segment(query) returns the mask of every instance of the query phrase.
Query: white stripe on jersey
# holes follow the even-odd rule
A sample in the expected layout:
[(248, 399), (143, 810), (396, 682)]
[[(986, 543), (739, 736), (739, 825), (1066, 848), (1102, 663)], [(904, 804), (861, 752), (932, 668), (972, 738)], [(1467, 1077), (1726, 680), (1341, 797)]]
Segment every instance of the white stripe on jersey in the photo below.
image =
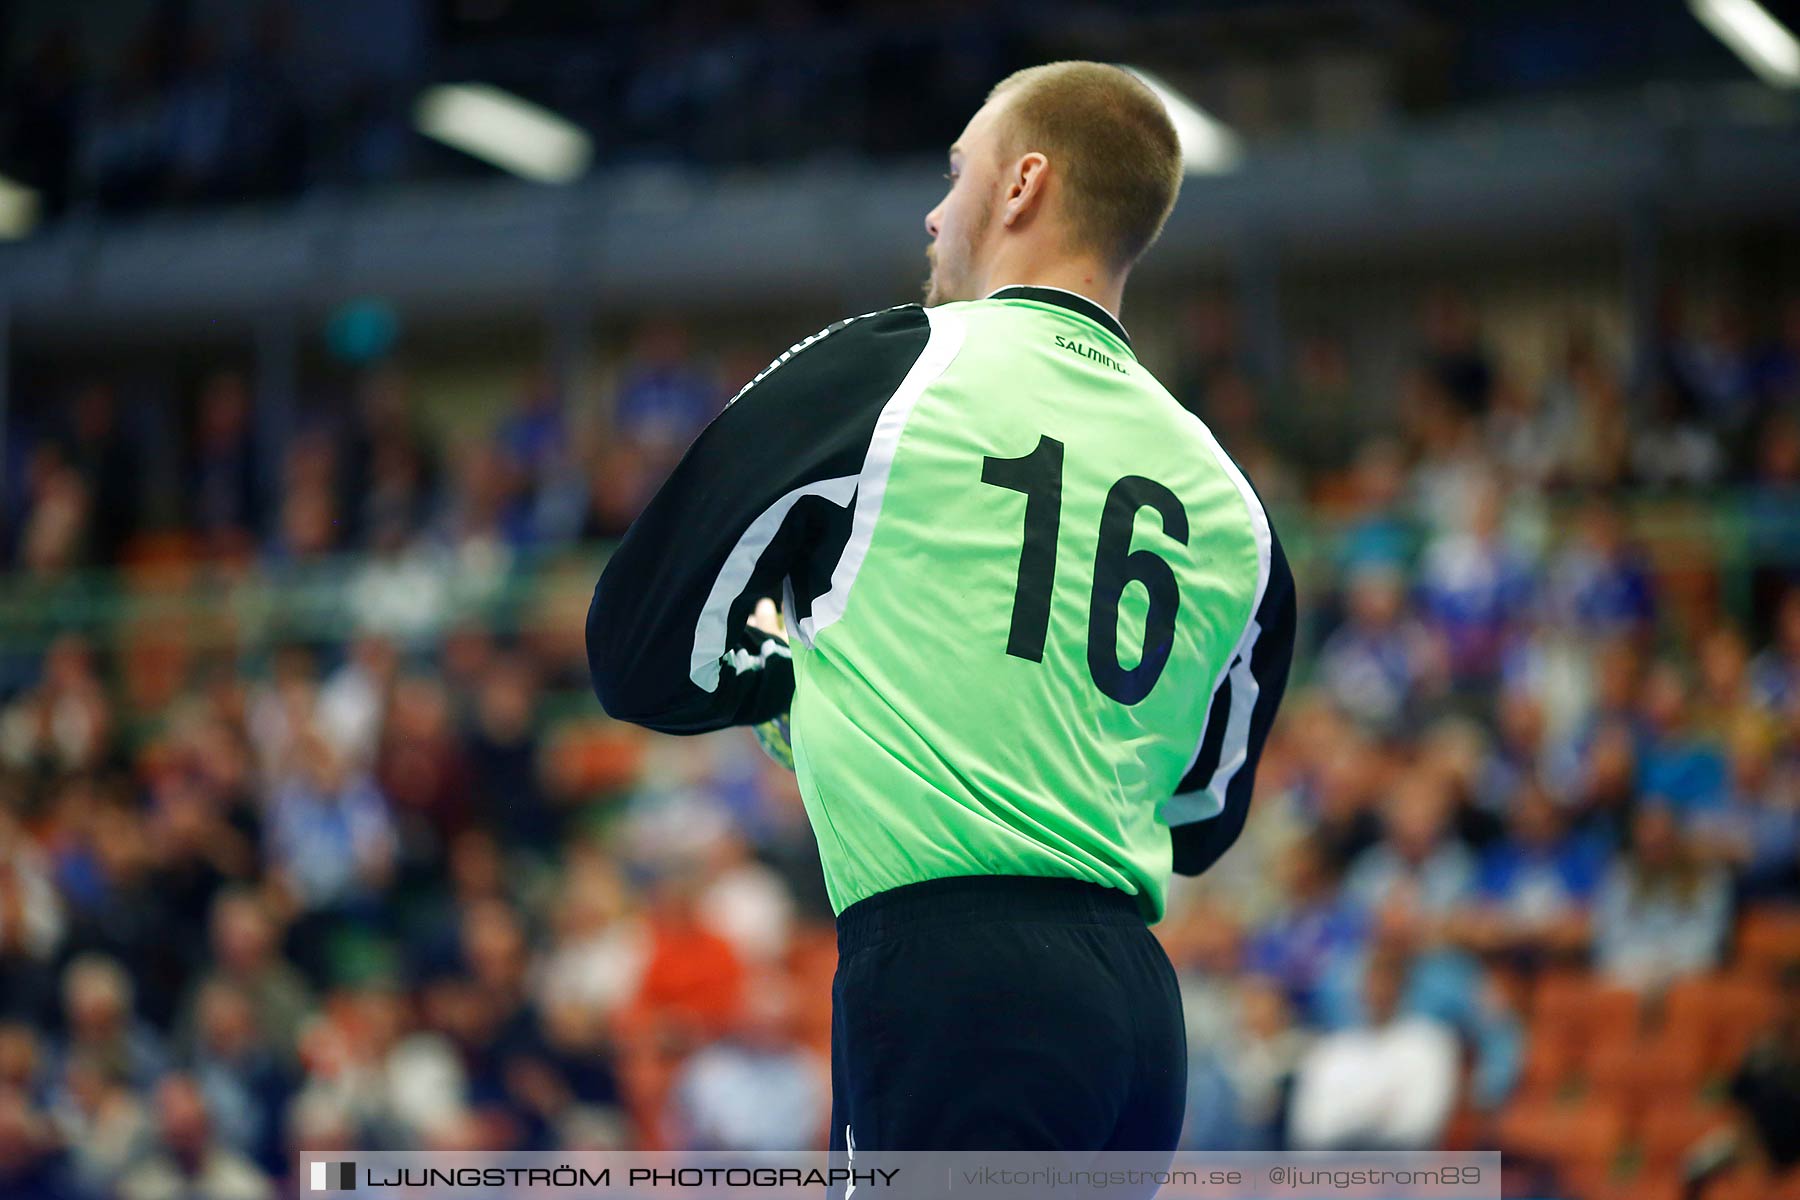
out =
[(798, 635), (809, 648), (818, 632), (843, 616), (851, 588), (870, 547), (900, 437), (912, 411), (922, 394), (951, 365), (961, 348), (967, 328), (961, 318), (939, 309), (926, 309), (931, 331), (924, 350), (880, 413), (859, 478), (851, 535), (834, 569), (830, 589), (813, 603), (810, 613), (797, 622)]

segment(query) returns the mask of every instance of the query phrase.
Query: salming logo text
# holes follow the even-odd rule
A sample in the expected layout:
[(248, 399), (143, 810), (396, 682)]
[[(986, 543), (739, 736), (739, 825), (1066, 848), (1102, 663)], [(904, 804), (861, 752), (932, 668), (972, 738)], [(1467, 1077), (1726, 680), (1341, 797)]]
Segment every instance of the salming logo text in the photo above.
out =
[(1128, 373), (1126, 368), (1119, 361), (1104, 353), (1076, 340), (1057, 335), (1055, 339), (1058, 348), (1075, 354), (1107, 367), (1121, 374)]

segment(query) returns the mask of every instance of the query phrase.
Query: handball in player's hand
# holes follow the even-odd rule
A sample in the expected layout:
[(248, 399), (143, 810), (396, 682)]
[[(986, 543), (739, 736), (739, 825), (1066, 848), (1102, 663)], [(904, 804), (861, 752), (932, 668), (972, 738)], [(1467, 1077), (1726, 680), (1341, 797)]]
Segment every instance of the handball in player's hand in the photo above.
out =
[[(770, 758), (786, 769), (794, 770), (795, 766), (791, 743), (789, 714), (785, 713), (771, 720), (752, 727), (761, 748)], [(767, 633), (785, 637), (785, 628), (779, 611), (773, 600), (766, 598), (760, 600), (748, 623), (752, 627)]]
[(791, 771), (796, 769), (791, 743), (789, 714), (784, 713), (777, 717), (754, 726), (753, 731), (761, 748), (777, 764)]
[(750, 626), (764, 632), (771, 633), (785, 638), (785, 626), (779, 610), (774, 600), (765, 597), (759, 601), (748, 622)]

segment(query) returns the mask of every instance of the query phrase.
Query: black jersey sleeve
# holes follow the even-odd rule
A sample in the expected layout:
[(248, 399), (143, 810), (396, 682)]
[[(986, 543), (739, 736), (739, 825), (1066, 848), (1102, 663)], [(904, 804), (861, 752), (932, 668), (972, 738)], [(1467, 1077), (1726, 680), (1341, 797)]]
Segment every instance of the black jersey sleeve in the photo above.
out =
[(1296, 638), (1297, 604), (1293, 575), (1279, 539), (1270, 527), (1270, 576), (1241, 646), (1215, 690), (1206, 725), (1206, 731), (1197, 758), (1177, 789), (1177, 796), (1206, 796), (1215, 815), (1171, 825), (1174, 871), (1197, 876), (1213, 864), (1237, 840), (1247, 817), (1261, 754), (1286, 687)]
[(783, 640), (750, 628), (746, 622), (758, 599), (785, 595), (801, 609), (828, 589), (831, 571), (848, 540), (857, 484), (879, 417), (928, 344), (930, 328), (924, 308), (909, 305), (835, 323), (792, 347), (749, 383), (702, 432), (615, 550), (596, 587), (585, 631), (594, 692), (609, 715), (665, 732), (687, 734), (767, 720), (788, 710), (794, 685), (792, 662)]

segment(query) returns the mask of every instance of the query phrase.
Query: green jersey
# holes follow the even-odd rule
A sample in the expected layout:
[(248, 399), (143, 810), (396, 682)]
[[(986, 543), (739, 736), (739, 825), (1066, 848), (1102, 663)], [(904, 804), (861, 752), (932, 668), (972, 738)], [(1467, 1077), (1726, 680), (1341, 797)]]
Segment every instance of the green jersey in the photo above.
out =
[[(1160, 918), (1170, 870), (1203, 871), (1235, 838), (1245, 816), (1259, 753), (1285, 684), (1295, 630), (1292, 577), (1259, 497), (1214, 436), (1137, 362), (1124, 328), (1099, 305), (1058, 289), (1014, 286), (977, 302), (894, 309), (840, 323), (794, 347), (748, 386), (698, 440), (608, 563), (589, 616), (589, 652), (598, 694), (614, 715), (678, 733), (760, 721), (790, 708), (793, 757), (835, 909), (897, 886), (945, 876), (992, 874), (1076, 877), (1132, 893), (1149, 920)], [(782, 600), (788, 644), (744, 625), (762, 596)]]

